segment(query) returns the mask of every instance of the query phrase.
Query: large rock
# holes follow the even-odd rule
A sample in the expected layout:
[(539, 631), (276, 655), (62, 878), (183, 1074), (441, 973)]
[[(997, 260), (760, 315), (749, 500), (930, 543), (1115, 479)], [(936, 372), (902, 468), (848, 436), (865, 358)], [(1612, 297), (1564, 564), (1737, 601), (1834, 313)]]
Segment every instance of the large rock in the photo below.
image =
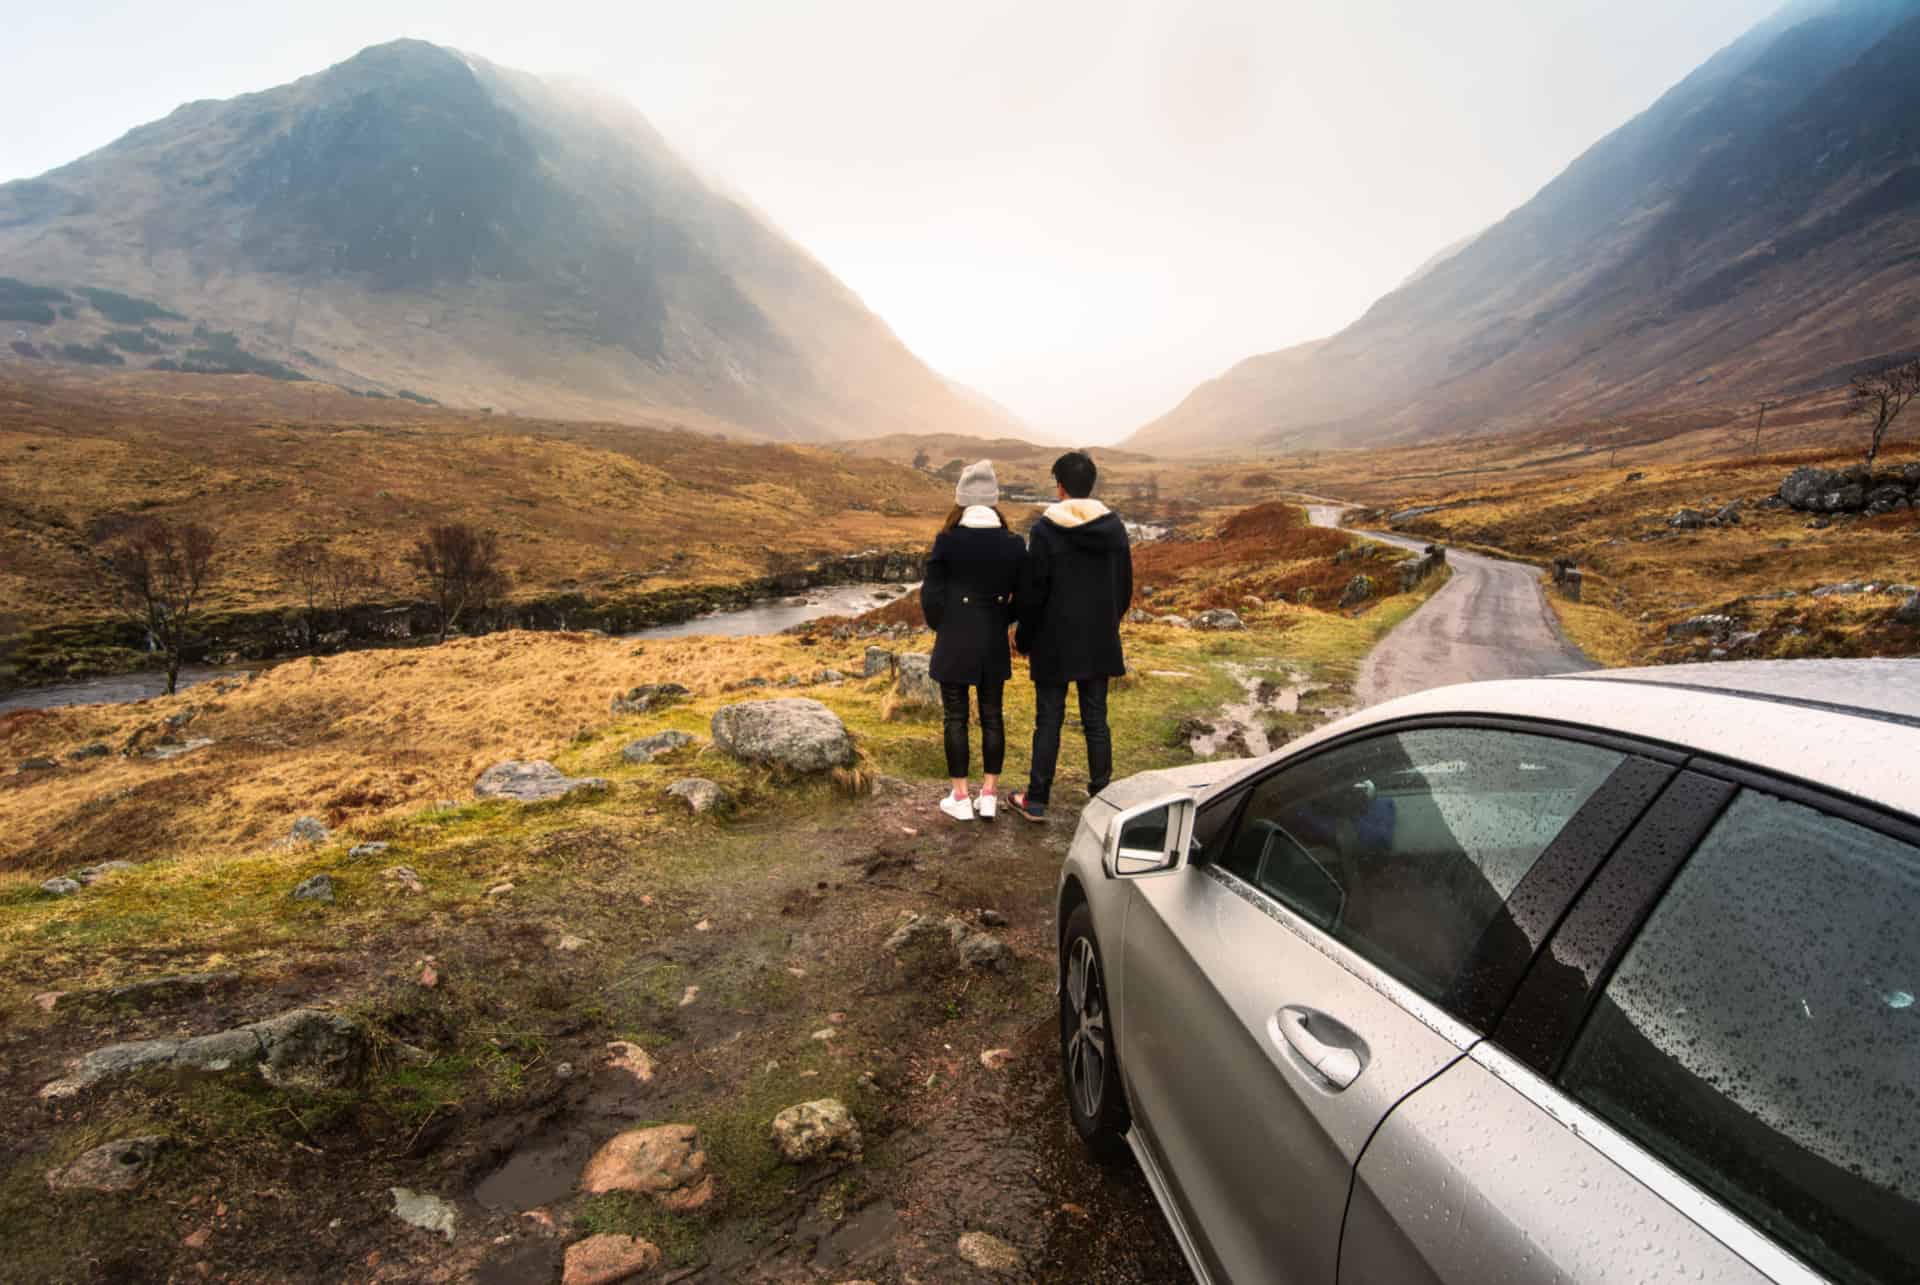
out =
[(1733, 617), (1715, 612), (1691, 617), (1669, 625), (1666, 632), (1669, 640), (1676, 641), (1702, 637), (1723, 638), (1735, 631), (1738, 623)]
[(983, 1232), (968, 1232), (959, 1237), (956, 1248), (962, 1259), (979, 1270), (994, 1273), (1018, 1272), (1022, 1265), (1021, 1255), (1014, 1247), (999, 1238)]
[(327, 843), (329, 836), (329, 831), (322, 822), (312, 817), (300, 817), (291, 825), (290, 840), (296, 844), (317, 845)]
[(893, 694), (896, 707), (939, 709), (943, 707), (941, 686), (930, 674), (931, 657), (926, 654), (905, 654), (897, 657), (897, 674)]
[(828, 1098), (799, 1104), (781, 1111), (771, 1122), (770, 1133), (776, 1150), (789, 1163), (802, 1164), (827, 1159), (854, 1161), (861, 1159), (863, 1143), (857, 1122), (844, 1104), (837, 1099)]
[(709, 1170), (699, 1130), (693, 1125), (671, 1124), (624, 1132), (605, 1144), (590, 1160), (579, 1181), (579, 1189), (587, 1195), (626, 1191), (647, 1194), (668, 1212), (687, 1213), (706, 1207), (715, 1195), (714, 1179)]
[(1193, 627), (1200, 630), (1221, 631), (1231, 631), (1244, 630), (1246, 626), (1237, 612), (1229, 609), (1212, 609), (1200, 613), (1191, 620)]
[(626, 1235), (602, 1234), (589, 1237), (570, 1246), (565, 1252), (562, 1285), (618, 1285), (658, 1266), (662, 1261), (662, 1251), (650, 1242)]
[(890, 673), (895, 663), (895, 653), (889, 649), (870, 645), (865, 652), (863, 666), (863, 677), (871, 678)]
[(724, 707), (714, 714), (711, 726), (715, 743), (737, 759), (799, 773), (814, 773), (853, 764), (856, 756), (852, 737), (839, 717), (818, 701), (802, 698), (748, 702)]
[(503, 762), (486, 770), (475, 784), (474, 795), (482, 799), (505, 799), (522, 803), (545, 802), (580, 794), (606, 790), (609, 783), (603, 778), (569, 778), (545, 760)]
[(116, 1140), (93, 1148), (68, 1165), (49, 1171), (46, 1176), (49, 1187), (55, 1191), (84, 1190), (105, 1193), (118, 1193), (133, 1190), (143, 1183), (151, 1170), (152, 1163), (167, 1140), (158, 1136), (140, 1136)]
[(1339, 601), (1339, 605), (1342, 609), (1354, 607), (1366, 601), (1374, 595), (1375, 587), (1371, 578), (1364, 574), (1353, 576), (1345, 588)]
[(1684, 530), (1693, 530), (1703, 528), (1708, 522), (1707, 514), (1692, 508), (1682, 508), (1666, 521), (1669, 527)]
[(454, 1206), (437, 1196), (397, 1187), (389, 1190), (394, 1199), (393, 1214), (411, 1226), (442, 1235), (448, 1243), (454, 1242), (459, 1214)]
[(300, 1008), (276, 1018), (209, 1035), (181, 1040), (151, 1040), (105, 1046), (78, 1059), (68, 1076), (42, 1087), (39, 1097), (49, 1100), (71, 1097), (99, 1083), (153, 1067), (190, 1068), (215, 1072), (257, 1065), (262, 1076), (274, 1084), (312, 1088), (345, 1088), (357, 1082), (364, 1072), (368, 1047), (366, 1031), (350, 1019), (321, 1010)]
[(1843, 483), (1843, 476), (1839, 471), (1809, 467), (1796, 468), (1781, 484), (1777, 494), (1792, 508), (1803, 511), (1821, 511), (1821, 501), (1827, 494), (1835, 492)]
[(1920, 592), (1916, 592), (1893, 612), (1893, 620), (1897, 623), (1920, 629)]
[(681, 684), (669, 682), (636, 686), (611, 701), (610, 712), (615, 716), (646, 714), (691, 699), (692, 691)]
[(641, 765), (651, 763), (654, 759), (694, 744), (695, 738), (686, 732), (675, 730), (667, 730), (643, 738), (625, 746), (622, 751), (623, 758), (630, 763)]
[(321, 873), (313, 875), (296, 886), (291, 894), (292, 899), (330, 903), (334, 902), (336, 893), (334, 881), (329, 874)]
[(79, 892), (83, 885), (74, 879), (63, 877), (55, 877), (42, 882), (39, 886), (40, 891), (50, 896), (61, 897), (69, 896)]

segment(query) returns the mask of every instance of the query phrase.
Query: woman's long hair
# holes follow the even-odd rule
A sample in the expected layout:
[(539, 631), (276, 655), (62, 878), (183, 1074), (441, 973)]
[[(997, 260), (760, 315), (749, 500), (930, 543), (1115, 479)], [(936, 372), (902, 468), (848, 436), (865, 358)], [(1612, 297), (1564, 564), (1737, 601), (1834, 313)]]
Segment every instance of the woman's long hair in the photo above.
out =
[[(956, 505), (952, 508), (941, 529), (942, 533), (953, 531), (960, 525), (969, 506)], [(997, 517), (1002, 528), (1009, 528), (1009, 524), (1004, 513), (996, 506), (989, 506)]]

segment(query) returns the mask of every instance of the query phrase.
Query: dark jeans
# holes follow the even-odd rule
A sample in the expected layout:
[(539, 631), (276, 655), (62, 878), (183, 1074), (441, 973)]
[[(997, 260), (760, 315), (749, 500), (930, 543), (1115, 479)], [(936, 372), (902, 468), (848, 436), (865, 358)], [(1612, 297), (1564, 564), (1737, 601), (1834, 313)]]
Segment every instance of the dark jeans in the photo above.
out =
[[(1049, 800), (1058, 758), (1066, 708), (1066, 685), (1036, 685), (1036, 721), (1033, 741), (1030, 783), (1026, 795), (1028, 802), (1044, 807)], [(1113, 771), (1112, 740), (1107, 711), (1109, 680), (1105, 677), (1076, 682), (1080, 716), (1087, 744), (1090, 794), (1097, 794), (1111, 783)]]
[[(968, 777), (969, 771), (969, 685), (943, 683), (941, 687), (945, 718), (945, 751), (949, 776), (956, 779)], [(978, 701), (982, 738), (983, 771), (989, 775), (998, 775), (1004, 767), (1005, 737), (1003, 710), (1003, 683), (995, 681), (978, 685)]]

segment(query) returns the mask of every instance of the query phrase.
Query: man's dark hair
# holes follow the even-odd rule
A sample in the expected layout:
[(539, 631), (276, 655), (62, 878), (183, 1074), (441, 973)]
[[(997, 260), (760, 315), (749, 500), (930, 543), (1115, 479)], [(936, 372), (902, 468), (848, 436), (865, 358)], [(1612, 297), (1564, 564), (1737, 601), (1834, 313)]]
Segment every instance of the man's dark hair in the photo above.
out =
[(1097, 479), (1097, 469), (1091, 457), (1083, 451), (1076, 450), (1059, 457), (1052, 466), (1052, 476), (1071, 498), (1087, 498), (1091, 496)]

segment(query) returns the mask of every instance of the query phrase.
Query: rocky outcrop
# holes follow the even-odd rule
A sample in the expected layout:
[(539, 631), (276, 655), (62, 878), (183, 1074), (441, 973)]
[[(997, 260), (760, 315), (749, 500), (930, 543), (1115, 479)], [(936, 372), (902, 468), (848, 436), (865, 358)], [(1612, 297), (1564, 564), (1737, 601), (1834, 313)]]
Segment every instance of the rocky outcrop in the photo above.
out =
[(1375, 586), (1373, 580), (1365, 574), (1357, 574), (1349, 581), (1343, 592), (1338, 604), (1340, 608), (1345, 609), (1357, 606), (1371, 598), (1375, 592)]
[(853, 739), (841, 719), (825, 706), (809, 698), (748, 702), (724, 707), (714, 714), (711, 725), (714, 741), (726, 752), (744, 761), (802, 774), (816, 773), (853, 764), (856, 754)]
[(609, 783), (603, 778), (569, 778), (545, 760), (507, 761), (489, 768), (476, 782), (473, 793), (479, 799), (502, 799), (523, 803), (546, 802), (579, 794), (594, 793), (608, 789)]
[(1920, 507), (1920, 464), (1908, 464), (1899, 469), (1870, 472), (1861, 465), (1839, 471), (1806, 466), (1795, 470), (1779, 485), (1778, 496), (1787, 506), (1800, 511), (1821, 514), (1861, 513), (1872, 516)]
[(770, 1133), (775, 1148), (788, 1163), (803, 1164), (821, 1160), (858, 1161), (862, 1156), (863, 1143), (858, 1124), (846, 1106), (837, 1099), (827, 1098), (795, 1105), (780, 1112), (771, 1122)]
[(277, 1085), (310, 1088), (342, 1088), (356, 1083), (364, 1073), (368, 1049), (367, 1032), (357, 1023), (341, 1015), (317, 1009), (298, 1009), (272, 1019), (201, 1037), (141, 1041), (107, 1046), (86, 1055), (73, 1064), (70, 1074), (43, 1087), (38, 1096), (50, 1100), (70, 1097), (100, 1083), (154, 1067), (178, 1067), (214, 1071), (257, 1067), (262, 1077)]

